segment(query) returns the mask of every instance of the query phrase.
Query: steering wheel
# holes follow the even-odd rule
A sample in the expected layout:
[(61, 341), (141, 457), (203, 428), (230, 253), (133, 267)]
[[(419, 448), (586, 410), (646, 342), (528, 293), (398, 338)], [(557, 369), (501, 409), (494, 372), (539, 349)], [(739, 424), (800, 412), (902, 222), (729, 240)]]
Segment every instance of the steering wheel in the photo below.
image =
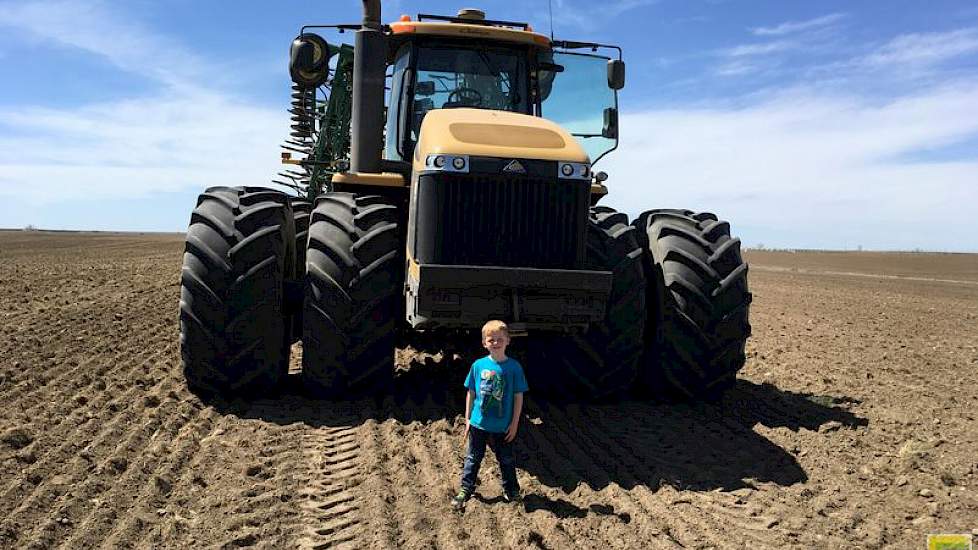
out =
[(453, 106), (478, 106), (482, 104), (483, 95), (477, 90), (472, 88), (460, 87), (452, 91), (449, 95), (446, 104), (450, 104)]

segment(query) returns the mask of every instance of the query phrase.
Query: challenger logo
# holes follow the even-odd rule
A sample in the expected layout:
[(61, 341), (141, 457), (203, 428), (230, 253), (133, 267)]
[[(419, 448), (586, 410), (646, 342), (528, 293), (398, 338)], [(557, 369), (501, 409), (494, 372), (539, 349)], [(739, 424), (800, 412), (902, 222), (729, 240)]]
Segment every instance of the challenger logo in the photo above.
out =
[(517, 160), (514, 159), (510, 162), (503, 168), (503, 172), (525, 174), (526, 170), (522, 164)]

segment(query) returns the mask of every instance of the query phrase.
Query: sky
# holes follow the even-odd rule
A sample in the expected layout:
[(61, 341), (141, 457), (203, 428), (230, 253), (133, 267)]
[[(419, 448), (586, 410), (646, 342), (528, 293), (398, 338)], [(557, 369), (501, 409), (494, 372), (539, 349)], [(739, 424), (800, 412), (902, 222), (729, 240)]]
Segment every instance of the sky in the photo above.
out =
[[(594, 167), (609, 173), (607, 204), (634, 216), (651, 207), (715, 211), (749, 247), (961, 251), (978, 252), (978, 6), (973, 0), (856, 2), (846, 1), (785, 2), (781, 0), (614, 0), (552, 0), (552, 21), (547, 0), (456, 2), (383, 1), (383, 19), (390, 23), (404, 13), (452, 14), (461, 7), (480, 6), (491, 19), (525, 21), (556, 38), (620, 44), (627, 67), (627, 84), (620, 94), (620, 147)], [(289, 131), (288, 45), (302, 24), (358, 23), (359, 1), (216, 1), (0, 0), (0, 227), (140, 231), (184, 231), (197, 194), (212, 185), (267, 185), (279, 169), (279, 146)], [(352, 42), (352, 35), (325, 34), (328, 40)]]

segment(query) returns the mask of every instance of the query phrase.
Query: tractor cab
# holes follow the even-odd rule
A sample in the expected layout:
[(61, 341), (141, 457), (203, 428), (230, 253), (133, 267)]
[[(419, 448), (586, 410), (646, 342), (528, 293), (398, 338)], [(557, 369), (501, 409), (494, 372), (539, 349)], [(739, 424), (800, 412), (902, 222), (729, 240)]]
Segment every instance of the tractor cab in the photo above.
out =
[[(599, 49), (609, 47), (596, 44), (553, 42), (545, 36), (536, 33), (525, 23), (486, 20), (483, 11), (466, 9), (453, 18), (420, 14), (415, 22), (406, 16), (391, 25), (390, 76), (384, 151), (384, 159), (409, 160), (418, 141), (422, 123), (429, 112), (436, 109), (467, 108), (510, 112), (546, 118), (568, 130), (594, 161), (617, 146), (617, 90), (623, 86), (624, 66), (622, 60), (596, 54)], [(554, 50), (555, 47), (593, 50), (589, 53)]]

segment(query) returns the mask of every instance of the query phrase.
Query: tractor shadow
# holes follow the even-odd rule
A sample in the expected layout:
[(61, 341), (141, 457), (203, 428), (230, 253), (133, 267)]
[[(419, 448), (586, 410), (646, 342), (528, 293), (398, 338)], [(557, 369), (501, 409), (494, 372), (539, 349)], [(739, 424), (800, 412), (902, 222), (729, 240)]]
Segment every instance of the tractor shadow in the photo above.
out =
[[(557, 403), (539, 399), (528, 392), (516, 450), (520, 469), (537, 479), (541, 484), (570, 492), (583, 482), (597, 491), (613, 483), (627, 490), (640, 485), (655, 490), (663, 486), (700, 491), (733, 490), (766, 482), (786, 486), (807, 481), (808, 477), (792, 453), (753, 430), (758, 424), (771, 428), (818, 431), (822, 427), (844, 430), (868, 426), (868, 421), (845, 409), (856, 400), (841, 396), (820, 396), (783, 390), (773, 385), (740, 380), (720, 400), (709, 403), (669, 403), (635, 400), (604, 404)], [(417, 422), (432, 437), (445, 437), (446, 425), (459, 428), (464, 408), (464, 379), (469, 359), (464, 357), (454, 361), (415, 360), (398, 372), (389, 392), (378, 398), (325, 401), (304, 397), (293, 380), (279, 394), (256, 400), (211, 400), (207, 404), (224, 414), (285, 425), (299, 422), (314, 427), (346, 427), (390, 420), (406, 425)], [(527, 504), (574, 516), (558, 503), (531, 500)]]

